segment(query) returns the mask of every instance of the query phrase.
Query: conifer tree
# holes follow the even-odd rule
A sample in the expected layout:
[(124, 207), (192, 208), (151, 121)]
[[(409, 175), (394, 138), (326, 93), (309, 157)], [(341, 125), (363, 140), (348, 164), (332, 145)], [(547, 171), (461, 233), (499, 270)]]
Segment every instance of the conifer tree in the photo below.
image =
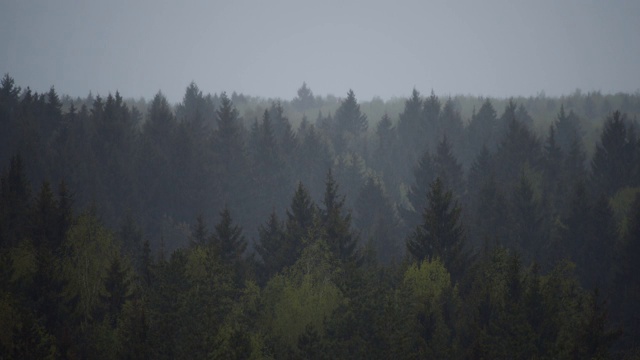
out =
[(405, 227), (410, 230), (413, 229), (421, 223), (421, 213), (427, 206), (427, 195), (429, 187), (432, 183), (435, 177), (435, 167), (430, 153), (426, 151), (418, 163), (414, 170), (414, 174), (415, 182), (412, 184), (407, 193), (407, 199), (412, 208), (399, 207), (398, 210), (404, 222)]
[(441, 180), (437, 178), (431, 185), (427, 195), (428, 203), (427, 207), (423, 209), (422, 222), (407, 239), (407, 249), (416, 261), (420, 262), (426, 259), (430, 261), (439, 257), (454, 279), (460, 279), (468, 260), (465, 248), (465, 238), (464, 231), (460, 223), (461, 209), (456, 201), (454, 203), (452, 192), (446, 190)]
[(283, 225), (279, 219), (275, 211), (272, 211), (266, 224), (260, 226), (258, 231), (259, 235), (259, 241), (256, 245), (256, 250), (260, 256), (262, 261), (262, 265), (264, 272), (263, 277), (265, 282), (275, 274), (279, 272), (286, 266), (290, 265), (288, 261), (284, 258), (287, 245)]
[(111, 326), (115, 327), (119, 315), (125, 302), (132, 297), (130, 286), (131, 286), (126, 269), (121, 262), (120, 256), (116, 254), (112, 258), (104, 281), (104, 285), (106, 292), (102, 297), (105, 307), (105, 313)]
[(190, 246), (192, 247), (203, 246), (207, 245), (210, 239), (207, 227), (202, 214), (199, 214), (196, 219), (196, 223), (192, 231), (190, 239)]
[(403, 145), (400, 149), (405, 161), (409, 165), (401, 170), (401, 177), (411, 176), (411, 166), (416, 163), (420, 155), (427, 149), (426, 138), (426, 134), (427, 128), (422, 114), (423, 110), (423, 101), (418, 91), (414, 87), (411, 97), (405, 101), (403, 112), (399, 116), (397, 128), (398, 138)]
[(360, 144), (359, 142), (367, 139), (362, 139), (362, 135), (367, 132), (368, 124), (366, 115), (362, 113), (356, 99), (353, 91), (349, 90), (347, 97), (336, 111), (334, 118), (335, 126), (334, 132), (332, 137), (334, 148), (337, 154), (347, 151), (353, 151), (357, 149)]
[(456, 109), (456, 105), (452, 99), (448, 98), (444, 104), (440, 113), (438, 137), (441, 138), (445, 136), (452, 140), (453, 143), (459, 143), (462, 139), (462, 135), (464, 128), (462, 118), (460, 112)]
[(476, 114), (472, 118), (466, 129), (467, 137), (468, 149), (467, 149), (470, 154), (476, 154), (483, 146), (487, 146), (491, 150), (495, 150), (496, 141), (495, 135), (495, 131), (497, 120), (497, 116), (496, 111), (489, 99), (487, 99), (480, 108)]
[(283, 253), (283, 260), (287, 267), (294, 264), (299, 257), (305, 245), (304, 241), (314, 224), (314, 219), (317, 214), (317, 209), (308, 192), (302, 183), (299, 183), (291, 202), (290, 208), (286, 212), (287, 217), (285, 226), (286, 234), (285, 232), (286, 244)]
[(564, 104), (562, 104), (559, 112), (553, 125), (555, 128), (557, 135), (557, 140), (558, 146), (562, 149), (564, 153), (568, 153), (574, 141), (581, 141), (581, 134), (580, 121), (577, 115), (572, 110), (567, 114), (564, 109)]
[(229, 208), (225, 206), (225, 207), (220, 213), (220, 221), (215, 227), (212, 237), (212, 241), (218, 252), (221, 261), (226, 264), (239, 264), (247, 247), (247, 243), (242, 233), (242, 228), (238, 225), (234, 224)]
[(398, 220), (390, 200), (384, 191), (384, 187), (380, 180), (373, 177), (368, 177), (355, 202), (354, 211), (354, 223), (359, 230), (360, 234), (364, 240), (371, 243), (379, 261), (384, 264), (388, 265), (395, 260), (399, 260), (404, 250), (398, 242)]
[(434, 158), (435, 176), (439, 177), (446, 187), (450, 189), (459, 197), (464, 195), (463, 176), (462, 166), (459, 164), (452, 151), (452, 147), (446, 134), (438, 144), (436, 154)]
[(315, 99), (313, 93), (304, 81), (302, 85), (297, 91), (297, 97), (292, 100), (293, 107), (302, 112), (309, 110), (315, 106)]
[(512, 237), (510, 247), (523, 254), (526, 260), (540, 260), (541, 250), (544, 246), (544, 242), (546, 238), (543, 233), (542, 220), (542, 210), (531, 183), (523, 171), (518, 182), (512, 196), (511, 210), (512, 216)]
[(614, 194), (618, 190), (625, 186), (631, 185), (634, 168), (637, 158), (636, 140), (634, 132), (627, 128), (625, 121), (625, 117), (618, 110), (611, 116), (606, 119), (599, 143), (596, 146), (596, 151), (591, 162), (591, 173), (593, 186), (595, 191), (609, 196)]
[(353, 262), (357, 260), (357, 252), (356, 247), (357, 243), (357, 239), (351, 232), (351, 213), (342, 214), (345, 212), (344, 207), (345, 197), (338, 195), (338, 184), (335, 182), (330, 169), (327, 174), (325, 183), (324, 208), (321, 212), (323, 226), (327, 243), (334, 256), (344, 262)]

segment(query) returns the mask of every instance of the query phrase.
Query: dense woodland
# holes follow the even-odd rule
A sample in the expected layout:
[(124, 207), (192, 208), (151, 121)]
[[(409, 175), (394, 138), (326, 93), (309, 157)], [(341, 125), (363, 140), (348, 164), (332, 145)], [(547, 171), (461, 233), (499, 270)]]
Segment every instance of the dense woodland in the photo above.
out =
[(425, 358), (446, 359), (567, 359), (640, 358), (640, 139), (637, 134), (640, 94), (575, 93), (569, 96), (493, 99), (467, 96), (441, 97), (413, 92), (411, 98), (359, 103), (351, 90), (342, 98), (315, 96), (304, 83), (293, 100), (268, 100), (237, 94), (204, 95), (193, 82), (187, 87), (182, 102), (172, 106), (160, 92), (151, 101), (124, 99), (119, 93), (75, 99), (51, 91), (39, 94), (18, 85), (6, 74), (0, 85), (0, 358), (247, 359)]

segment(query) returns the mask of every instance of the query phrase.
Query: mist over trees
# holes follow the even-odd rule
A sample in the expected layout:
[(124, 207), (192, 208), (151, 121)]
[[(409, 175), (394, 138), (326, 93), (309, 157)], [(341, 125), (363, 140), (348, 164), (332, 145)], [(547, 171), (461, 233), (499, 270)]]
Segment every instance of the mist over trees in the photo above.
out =
[(42, 95), (17, 85), (8, 74), (0, 82), (0, 329), (0, 357), (13, 358), (424, 358), (623, 358), (640, 352), (640, 141), (639, 134), (640, 94), (580, 93), (552, 99), (542, 95), (527, 98), (493, 99), (480, 97), (424, 95), (414, 88), (410, 98), (362, 101), (348, 88), (342, 98), (315, 95), (305, 82), (292, 100), (266, 99), (236, 93), (204, 94), (194, 82), (187, 86), (182, 101), (171, 105), (160, 91), (150, 101), (126, 99), (119, 93), (71, 99), (52, 88)]

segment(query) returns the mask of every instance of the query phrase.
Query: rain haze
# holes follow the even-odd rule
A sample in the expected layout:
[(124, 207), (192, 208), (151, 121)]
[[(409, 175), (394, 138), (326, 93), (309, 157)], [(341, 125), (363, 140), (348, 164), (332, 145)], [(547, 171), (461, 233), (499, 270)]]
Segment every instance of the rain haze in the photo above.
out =
[(571, 93), (576, 89), (608, 93), (637, 91), (640, 86), (640, 43), (636, 40), (640, 31), (640, 2), (636, 1), (484, 1), (403, 1), (399, 2), (379, 1), (227, 1), (120, 1), (98, 2), (72, 1), (9, 1), (0, 5), (0, 71), (11, 75), (19, 83), (41, 92), (54, 85), (59, 93), (80, 96), (120, 91), (126, 97), (150, 97), (160, 89), (172, 103), (180, 101), (187, 85), (194, 80), (204, 92), (235, 91), (256, 96), (291, 99), (304, 80), (317, 95), (344, 95), (351, 87), (359, 98), (408, 96), (414, 87), (426, 93), (431, 89), (440, 94), (464, 94), (500, 97), (537, 95), (542, 92), (554, 96)]
[(621, 359), (638, 359), (640, 345), (640, 0), (335, 1), (0, 0), (0, 359)]

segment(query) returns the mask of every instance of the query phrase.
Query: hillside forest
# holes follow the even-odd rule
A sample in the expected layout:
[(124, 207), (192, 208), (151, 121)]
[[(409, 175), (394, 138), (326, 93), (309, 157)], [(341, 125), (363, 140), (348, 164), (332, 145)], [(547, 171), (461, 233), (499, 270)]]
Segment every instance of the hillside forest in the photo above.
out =
[(575, 93), (558, 97), (537, 96), (506, 99), (425, 94), (414, 89), (410, 97), (359, 101), (350, 89), (341, 97), (315, 95), (304, 82), (292, 99), (268, 99), (235, 93), (205, 94), (194, 82), (187, 86), (182, 101), (172, 105), (160, 91), (150, 100), (125, 98), (119, 93), (72, 98), (51, 89), (41, 94), (19, 85), (7, 73), (0, 82), (0, 359), (417, 359), (577, 359), (640, 358), (640, 141), (639, 134), (640, 94)]

